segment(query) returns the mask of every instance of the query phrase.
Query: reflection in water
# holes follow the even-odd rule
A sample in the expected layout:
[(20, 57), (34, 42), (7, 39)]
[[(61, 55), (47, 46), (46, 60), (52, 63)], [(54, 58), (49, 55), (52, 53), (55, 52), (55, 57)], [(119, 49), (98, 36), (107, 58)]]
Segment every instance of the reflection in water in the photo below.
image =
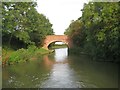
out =
[(51, 61), (48, 56), (49, 55), (45, 55), (44, 57), (43, 55), (43, 64), (44, 64), (46, 68), (51, 68), (54, 63), (52, 59)]
[(88, 59), (90, 58), (84, 55), (79, 55), (81, 56), (70, 56), (69, 59), (70, 62), (69, 63), (70, 67), (73, 67), (75, 72), (76, 72), (78, 79), (78, 80), (81, 84), (80, 85), (84, 88), (92, 88), (90, 87), (95, 88), (114, 88), (118, 87), (118, 65), (114, 63), (108, 62), (102, 62), (94, 61), (90, 59)]
[(21, 63), (3, 68), (2, 72), (3, 80), (3, 88), (49, 88), (79, 88), (77, 87), (82, 88), (80, 87), (87, 88), (117, 88), (118, 86), (118, 68), (117, 64), (113, 63), (105, 62), (96, 62), (89, 59), (90, 58), (84, 55), (77, 56), (73, 55), (71, 56), (70, 54), (68, 57), (67, 48), (62, 48), (64, 49), (57, 49), (56, 48), (55, 53), (49, 55), (45, 55), (37, 60), (32, 61), (25, 63)]
[(55, 50), (55, 54), (54, 58), (55, 56), (55, 61), (58, 62), (64, 62), (64, 61), (68, 59), (66, 59), (68, 55), (68, 51), (67, 53), (68, 49), (69, 48), (63, 48), (61, 49), (57, 49)]
[(70, 69), (69, 65), (67, 63), (65, 64), (56, 64), (54, 65), (52, 70), (51, 73), (51, 74), (48, 80), (45, 81), (42, 87), (45, 88), (73, 88), (80, 87), (76, 82), (74, 75), (74, 71)]
[(44, 82), (42, 86), (44, 88), (61, 88), (62, 85), (62, 88), (76, 88), (80, 87), (79, 83), (76, 82), (77, 77), (76, 79), (75, 77), (75, 73), (74, 72), (69, 66), (67, 58), (67, 48), (63, 49), (56, 49), (55, 52), (55, 64), (54, 64), (52, 69), (51, 72), (49, 79)]

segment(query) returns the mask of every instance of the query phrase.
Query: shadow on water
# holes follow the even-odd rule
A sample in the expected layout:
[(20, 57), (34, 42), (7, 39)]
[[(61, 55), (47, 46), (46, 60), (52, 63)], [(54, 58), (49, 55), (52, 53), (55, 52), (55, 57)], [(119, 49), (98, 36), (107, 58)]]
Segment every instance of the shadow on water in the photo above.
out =
[(25, 63), (21, 63), (3, 68), (3, 87), (6, 88), (79, 88), (103, 88), (117, 88), (118, 86), (118, 68), (117, 64), (106, 62), (96, 62), (89, 59), (90, 58), (84, 55), (77, 56), (73, 55), (71, 56), (70, 54), (68, 57), (68, 49), (66, 48), (62, 48), (60, 49), (55, 49), (55, 52), (49, 55), (45, 55), (37, 60), (32, 61)]
[(118, 88), (118, 65), (114, 63), (108, 62), (99, 62), (91, 60), (90, 58), (84, 55), (79, 55), (81, 56), (72, 56), (68, 57), (70, 66), (72, 67), (70, 68), (74, 68), (74, 70), (77, 74), (79, 81), (80, 82), (82, 87), (89, 88), (97, 88), (95, 87), (100, 88)]
[(43, 81), (47, 79), (48, 76), (49, 78), (49, 73), (52, 67), (52, 60), (51, 62), (47, 60), (47, 59), (44, 55), (44, 57), (38, 60), (32, 61), (25, 63), (20, 63), (16, 65), (13, 65), (3, 68), (3, 89), (4, 87), (7, 88), (22, 88), (20, 87), (25, 88), (35, 88), (40, 86)]

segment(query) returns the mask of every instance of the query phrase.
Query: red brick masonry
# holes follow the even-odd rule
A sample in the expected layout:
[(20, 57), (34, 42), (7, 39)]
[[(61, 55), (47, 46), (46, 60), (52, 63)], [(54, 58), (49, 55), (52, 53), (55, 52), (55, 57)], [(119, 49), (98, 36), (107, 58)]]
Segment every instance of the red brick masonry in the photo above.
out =
[(49, 44), (53, 43), (54, 42), (62, 42), (68, 45), (69, 49), (72, 45), (72, 43), (70, 39), (67, 35), (48, 35), (44, 41), (43, 48), (48, 49)]

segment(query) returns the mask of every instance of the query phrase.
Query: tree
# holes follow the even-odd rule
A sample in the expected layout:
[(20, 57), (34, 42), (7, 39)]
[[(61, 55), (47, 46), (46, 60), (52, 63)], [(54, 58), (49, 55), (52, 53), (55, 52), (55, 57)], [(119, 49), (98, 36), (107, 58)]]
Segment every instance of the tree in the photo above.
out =
[[(78, 30), (77, 29), (72, 32), (71, 33), (70, 25), (69, 28), (65, 31), (68, 32), (72, 35), (69, 35), (74, 37), (72, 38), (76, 45), (80, 47), (82, 46), (88, 53), (94, 57), (105, 58), (111, 58), (113, 60), (119, 59), (120, 55), (120, 25), (119, 27), (120, 13), (119, 2), (109, 3), (111, 2), (91, 2), (89, 3), (84, 5), (84, 8), (82, 10), (82, 16), (77, 20), (75, 22), (79, 20), (80, 20), (82, 24), (81, 25), (82, 28)], [(84, 43), (78, 44), (77, 42), (81, 43), (81, 39), (82, 39)], [(74, 34), (77, 32), (79, 34)], [(74, 26), (77, 27), (79, 26)]]
[(19, 42), (22, 42), (22, 44), (27, 45), (32, 44), (36, 44), (34, 45), (40, 46), (37, 44), (40, 44), (41, 46), (43, 39), (44, 39), (46, 35), (50, 34), (54, 34), (53, 32), (52, 25), (49, 21), (43, 14), (39, 14), (36, 10), (35, 8), (37, 4), (35, 3), (37, 2), (3, 2), (2, 7), (2, 13), (3, 17), (2, 18), (2, 24), (3, 22), (2, 26), (3, 30), (2, 29), (3, 44), (6, 44), (7, 41), (10, 47), (11, 43), (15, 41), (16, 43), (14, 44), (17, 44), (18, 41), (18, 45), (20, 44)]

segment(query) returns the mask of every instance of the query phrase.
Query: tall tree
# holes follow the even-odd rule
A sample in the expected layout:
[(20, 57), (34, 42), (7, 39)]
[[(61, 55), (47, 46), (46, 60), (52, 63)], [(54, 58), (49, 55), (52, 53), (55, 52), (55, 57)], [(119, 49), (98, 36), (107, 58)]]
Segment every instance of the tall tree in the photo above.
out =
[(2, 12), (3, 16), (2, 18), (3, 26), (2, 24), (3, 31), (2, 29), (3, 35), (2, 34), (3, 39), (3, 43), (8, 42), (9, 46), (10, 45), (12, 41), (16, 41), (21, 42), (28, 45), (29, 44), (34, 44), (38, 45), (39, 43), (41, 46), (43, 39), (44, 39), (46, 35), (51, 34), (53, 34), (52, 24), (49, 21), (43, 14), (39, 14), (36, 10), (35, 8), (37, 4), (35, 3), (37, 2), (3, 2), (2, 7)]
[[(70, 32), (71, 36), (73, 35), (73, 41), (76, 42), (76, 46), (80, 47), (83, 46), (88, 53), (95, 57), (101, 57), (105, 58), (118, 59), (120, 56), (120, 25), (119, 27), (120, 21), (119, 23), (120, 19), (120, 3), (118, 2), (91, 2), (89, 3), (84, 5), (84, 8), (82, 10), (82, 16), (76, 21), (80, 20), (82, 24), (81, 25), (82, 28), (78, 30), (76, 29), (77, 30), (70, 29), (70, 26), (67, 30), (67, 32)], [(84, 42), (85, 43), (77, 44), (77, 42), (81, 42), (81, 37)], [(76, 35), (74, 35), (76, 33), (76, 30), (78, 34)], [(76, 39), (75, 41), (74, 39), (75, 37)], [(76, 27), (78, 27), (77, 25)]]

